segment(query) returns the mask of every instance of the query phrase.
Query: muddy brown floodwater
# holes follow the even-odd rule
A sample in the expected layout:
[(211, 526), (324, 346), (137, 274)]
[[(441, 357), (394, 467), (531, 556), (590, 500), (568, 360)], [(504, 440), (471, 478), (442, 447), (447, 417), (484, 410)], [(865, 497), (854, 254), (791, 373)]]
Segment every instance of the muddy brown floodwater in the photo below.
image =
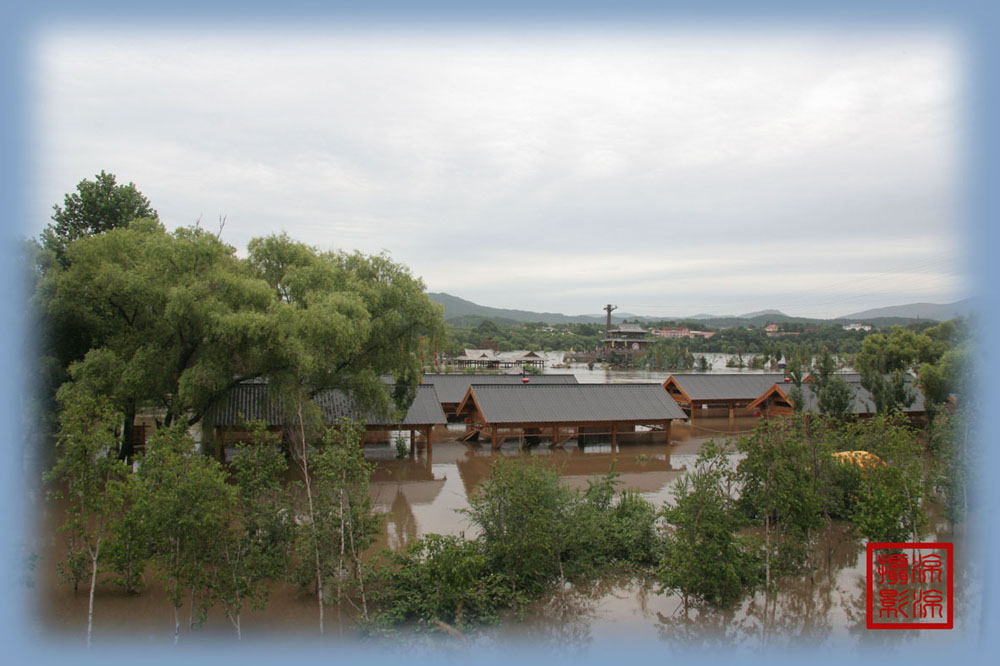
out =
[[(581, 587), (565, 586), (531, 606), (523, 617), (482, 632), (476, 641), (504, 641), (513, 637), (576, 649), (611, 639), (662, 640), (685, 645), (740, 645), (767, 647), (800, 644), (864, 645), (873, 642), (925, 641), (935, 644), (958, 639), (958, 632), (865, 630), (865, 544), (845, 525), (836, 524), (823, 531), (815, 546), (814, 559), (824, 565), (807, 576), (784, 580), (775, 595), (755, 594), (730, 611), (685, 611), (679, 597), (660, 593), (654, 582), (636, 578), (605, 579)], [(615, 451), (609, 442), (553, 449), (544, 446), (522, 451), (511, 441), (495, 452), (488, 446), (455, 441), (464, 426), (438, 427), (431, 452), (419, 444), (414, 456), (396, 460), (394, 445), (366, 446), (366, 456), (377, 464), (370, 488), (376, 511), (384, 514), (383, 531), (374, 549), (399, 549), (427, 533), (475, 535), (475, 529), (460, 510), (468, 508), (468, 495), (485, 479), (496, 457), (536, 456), (551, 459), (567, 485), (585, 488), (588, 478), (606, 473), (614, 466), (623, 487), (633, 488), (658, 507), (670, 500), (673, 484), (694, 462), (702, 442), (753, 429), (756, 418), (704, 418), (690, 424), (674, 423), (669, 444), (662, 433), (621, 434)], [(63, 519), (63, 505), (39, 499), (36, 503), (41, 520), (34, 551), (41, 556), (34, 574), (38, 601), (33, 626), (40, 639), (54, 634), (83, 643), (87, 619), (87, 594), (60, 582), (54, 566), (65, 554), (65, 536), (56, 529)], [(108, 585), (97, 588), (93, 640), (122, 637), (158, 644), (169, 644), (173, 635), (173, 614), (161, 583), (147, 575), (147, 587), (140, 595), (127, 595)], [(292, 584), (275, 583), (266, 610), (245, 612), (242, 619), (243, 638), (317, 638), (318, 626), (315, 598)], [(213, 610), (203, 628), (182, 633), (182, 642), (208, 638), (235, 638), (231, 625), (219, 610)], [(327, 639), (356, 637), (353, 622), (334, 608), (327, 611)], [(956, 555), (961, 553), (961, 534), (952, 534), (946, 525), (938, 522), (926, 537), (930, 541), (956, 542)], [(956, 596), (960, 601), (970, 578), (957, 567)], [(956, 627), (960, 627), (965, 605), (956, 604)]]

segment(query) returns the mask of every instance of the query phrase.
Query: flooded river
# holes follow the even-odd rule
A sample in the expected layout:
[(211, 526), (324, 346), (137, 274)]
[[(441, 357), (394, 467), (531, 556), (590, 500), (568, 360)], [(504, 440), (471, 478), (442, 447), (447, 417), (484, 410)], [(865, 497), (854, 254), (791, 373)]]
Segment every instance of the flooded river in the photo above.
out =
[[(743, 645), (766, 648), (798, 644), (863, 645), (873, 642), (924, 641), (934, 644), (961, 639), (961, 632), (905, 631), (872, 632), (865, 629), (865, 544), (844, 525), (835, 524), (822, 532), (812, 558), (822, 566), (808, 575), (784, 581), (774, 596), (755, 595), (730, 611), (685, 611), (679, 597), (659, 593), (655, 582), (632, 578), (601, 580), (580, 588), (566, 586), (533, 605), (523, 617), (482, 632), (475, 641), (504, 641), (515, 637), (573, 649), (628, 636), (638, 641), (660, 641), (688, 645)], [(550, 458), (568, 485), (585, 488), (588, 478), (615, 470), (621, 482), (658, 506), (670, 501), (673, 484), (694, 461), (703, 442), (753, 429), (757, 418), (708, 418), (674, 425), (669, 443), (661, 432), (620, 435), (615, 451), (609, 442), (578, 447), (571, 441), (563, 449), (535, 448), (522, 452), (513, 440), (494, 452), (489, 446), (456, 441), (464, 426), (438, 427), (430, 451), (420, 443), (413, 456), (396, 460), (394, 445), (366, 446), (366, 456), (377, 464), (370, 488), (376, 511), (384, 515), (383, 531), (376, 547), (399, 548), (428, 533), (475, 535), (474, 528), (463, 514), (470, 494), (486, 477), (496, 457), (533, 456)], [(41, 528), (34, 549), (41, 557), (34, 574), (37, 602), (33, 627), (39, 638), (54, 634), (82, 645), (87, 623), (87, 594), (60, 582), (54, 566), (65, 554), (65, 537), (55, 529), (64, 520), (60, 504), (37, 500)], [(105, 585), (98, 589), (95, 604), (94, 643), (121, 636), (153, 644), (169, 644), (173, 634), (173, 611), (159, 582), (149, 577), (145, 592), (132, 597)], [(245, 612), (242, 619), (243, 638), (317, 638), (316, 599), (292, 584), (276, 583), (266, 610)], [(182, 632), (182, 641), (234, 638), (231, 625), (219, 610), (214, 610), (203, 629)], [(337, 608), (327, 610), (327, 639), (356, 636), (349, 617), (337, 623)], [(961, 540), (944, 523), (933, 523), (926, 540), (955, 542), (959, 556)], [(616, 372), (614, 380), (663, 381), (664, 373), (646, 379)], [(958, 566), (958, 600), (969, 578)], [(960, 629), (964, 605), (956, 605), (956, 627)]]

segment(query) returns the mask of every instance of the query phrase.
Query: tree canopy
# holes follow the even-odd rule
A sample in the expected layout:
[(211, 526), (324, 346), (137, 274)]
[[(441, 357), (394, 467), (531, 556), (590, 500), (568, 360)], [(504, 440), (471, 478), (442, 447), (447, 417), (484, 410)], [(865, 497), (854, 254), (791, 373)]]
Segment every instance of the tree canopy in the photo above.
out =
[(54, 205), (53, 224), (48, 225), (40, 237), (42, 247), (52, 251), (64, 266), (69, 262), (66, 251), (69, 244), (80, 238), (128, 226), (131, 221), (140, 218), (158, 219), (158, 215), (148, 200), (131, 182), (126, 185), (116, 185), (116, 176), (102, 170), (93, 181), (85, 179), (78, 184), (76, 192), (65, 195), (63, 206)]
[[(64, 370), (62, 391), (83, 391), (106, 396), (125, 417), (123, 457), (131, 456), (133, 418), (139, 408), (154, 407), (161, 425), (197, 423), (220, 398), (241, 381), (262, 378), (287, 391), (296, 389), (308, 400), (326, 388), (349, 390), (360, 404), (388, 414), (393, 408), (405, 409), (412, 400), (420, 371), (419, 349), (422, 337), (439, 340), (443, 330), (440, 307), (428, 300), (422, 282), (387, 256), (316, 250), (283, 234), (252, 240), (246, 260), (214, 234), (195, 226), (169, 232), (155, 219), (139, 219), (126, 226), (78, 238), (65, 246), (66, 265), (50, 264), (39, 270), (35, 302), (47, 326), (44, 356)], [(392, 375), (396, 388), (394, 396), (387, 394), (381, 376)]]

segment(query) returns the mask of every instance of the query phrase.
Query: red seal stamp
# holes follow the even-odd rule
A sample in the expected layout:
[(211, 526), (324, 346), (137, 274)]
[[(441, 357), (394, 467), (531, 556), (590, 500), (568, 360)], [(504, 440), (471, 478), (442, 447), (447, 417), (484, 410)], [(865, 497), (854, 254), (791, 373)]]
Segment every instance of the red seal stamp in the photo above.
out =
[(881, 543), (867, 543), (867, 585), (866, 608), (868, 629), (952, 629), (954, 625), (953, 570), (953, 543)]

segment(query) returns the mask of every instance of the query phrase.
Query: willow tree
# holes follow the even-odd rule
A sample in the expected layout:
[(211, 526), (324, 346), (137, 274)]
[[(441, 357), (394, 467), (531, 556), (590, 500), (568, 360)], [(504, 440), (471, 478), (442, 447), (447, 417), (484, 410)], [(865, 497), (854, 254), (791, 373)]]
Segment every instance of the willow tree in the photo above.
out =
[[(331, 576), (321, 545), (325, 496), (314, 485), (323, 486), (326, 463), (314, 457), (323, 448), (328, 424), (314, 399), (329, 388), (348, 392), (360, 410), (388, 415), (401, 413), (413, 401), (421, 367), (419, 356), (421, 338), (439, 339), (443, 337), (442, 310), (425, 295), (423, 282), (411, 275), (408, 269), (384, 256), (319, 250), (281, 234), (250, 241), (247, 262), (254, 276), (267, 283), (273, 298), (266, 315), (275, 322), (272, 361), (261, 373), (269, 380), (270, 394), (279, 396), (292, 458), (301, 472), (305, 491), (304, 524), (305, 561), (316, 592), (322, 633), (326, 582)], [(391, 375), (395, 386), (390, 394), (382, 377)]]
[[(429, 299), (421, 280), (412, 276), (409, 269), (384, 255), (323, 251), (280, 235), (254, 239), (248, 245), (248, 262), (256, 276), (268, 283), (276, 300), (269, 312), (280, 321), (280, 367), (272, 368), (272, 375), (290, 378), (311, 397), (328, 388), (349, 390), (360, 403), (383, 413), (405, 408), (412, 402), (421, 369), (419, 353), (422, 339), (437, 341), (445, 338), (441, 307)], [(390, 397), (385, 391), (381, 376), (392, 376), (396, 388)]]
[(880, 414), (872, 419), (846, 426), (846, 436), (854, 448), (868, 451), (878, 456), (885, 464), (866, 469), (862, 475), (862, 482), (852, 516), (852, 520), (858, 532), (872, 541), (899, 542), (909, 540), (918, 542), (927, 524), (924, 500), (928, 487), (925, 471), (924, 448), (916, 432), (901, 416)]
[(108, 396), (125, 417), (121, 458), (131, 457), (134, 440), (132, 426), (137, 409), (146, 405), (159, 409), (164, 427), (182, 419), (187, 426), (197, 422), (212, 403), (239, 381), (259, 375), (266, 363), (277, 322), (266, 314), (273, 298), (265, 283), (253, 277), (230, 246), (200, 228), (181, 228), (170, 234), (155, 220), (139, 220), (124, 228), (76, 240), (65, 249), (71, 265), (49, 276), (41, 287), (54, 320), (89, 337), (89, 352), (69, 367), (70, 382), (93, 394)]

